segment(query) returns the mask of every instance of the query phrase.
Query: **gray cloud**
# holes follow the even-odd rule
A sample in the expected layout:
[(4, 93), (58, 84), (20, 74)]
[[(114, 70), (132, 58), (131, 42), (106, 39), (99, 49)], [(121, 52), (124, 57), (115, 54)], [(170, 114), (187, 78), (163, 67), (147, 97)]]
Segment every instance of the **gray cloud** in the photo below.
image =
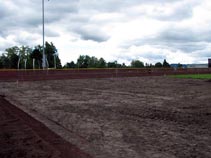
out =
[(160, 20), (169, 21), (176, 21), (185, 19), (193, 17), (192, 16), (193, 12), (192, 8), (193, 9), (191, 6), (187, 5), (182, 5), (184, 6), (179, 6), (169, 14), (161, 14), (163, 13), (155, 15), (152, 17)]
[[(129, 65), (130, 64), (132, 60), (137, 60), (137, 59), (149, 64), (151, 63), (162, 62), (165, 58), (166, 60), (166, 56), (164, 52), (161, 51), (164, 49), (160, 48), (162, 49), (156, 51), (152, 50), (146, 50), (145, 48), (144, 52), (142, 49), (142, 51), (138, 51), (131, 53), (131, 50), (129, 53), (128, 49), (122, 49), (121, 53), (117, 55), (115, 59), (119, 61), (124, 62)], [(143, 46), (142, 48), (144, 49)]]
[(5, 5), (1, 5), (0, 8), (0, 19), (4, 20), (4, 18), (10, 14), (9, 10), (7, 9)]
[(165, 3), (171, 3), (183, 1), (185, 0), (173, 0), (169, 1), (163, 0), (148, 0), (150, 1), (142, 0), (123, 0), (125, 1), (119, 0), (105, 0), (101, 1), (93, 0), (88, 1), (84, 0), (81, 0), (79, 4), (85, 10), (92, 10), (102, 12), (117, 12), (122, 10), (123, 11), (128, 8), (131, 7), (138, 5), (145, 4), (151, 4), (155, 5)]
[[(191, 42), (195, 42), (200, 41), (200, 38), (194, 31), (187, 28), (183, 29), (175, 28), (170, 28), (166, 30), (161, 33), (158, 38), (162, 40), (163, 41), (176, 43)], [(204, 40), (206, 40), (205, 38)]]
[[(179, 23), (193, 18), (195, 7), (199, 7), (202, 2), (197, 0), (170, 0), (172, 1), (164, 0), (123, 0), (100, 0), (102, 1), (94, 0), (59, 0), (45, 0), (45, 10), (46, 38), (57, 37), (62, 39), (62, 35), (66, 36), (64, 40), (73, 39), (85, 41), (90, 40), (94, 41), (98, 44), (109, 42), (114, 39), (123, 40), (116, 42), (116, 46), (111, 47), (116, 47), (123, 48), (126, 52), (133, 46), (140, 47), (146, 45), (153, 48), (169, 50), (171, 52), (181, 51), (189, 55), (194, 57), (199, 54), (204, 57), (209, 55), (210, 44), (211, 40), (211, 28), (209, 24), (209, 20), (207, 20), (207, 28), (199, 27), (195, 29), (190, 26), (182, 27)], [(32, 45), (40, 39), (42, 35), (42, 14), (41, 1), (33, 0), (30, 1), (26, 0), (9, 0), (3, 1), (0, 1), (0, 18), (1, 22), (0, 27), (0, 39), (4, 44), (0, 44), (0, 51), (15, 44), (22, 45)], [(128, 37), (129, 40), (116, 37), (123, 30), (132, 25), (125, 26), (131, 22), (137, 21), (140, 19), (157, 21), (164, 26), (163, 30), (159, 30), (155, 35), (145, 37), (140, 34), (140, 38), (135, 37), (133, 38)], [(144, 58), (159, 59), (164, 58), (164, 54), (154, 53), (150, 51), (140, 55)], [(122, 53), (124, 54), (118, 58), (125, 59), (134, 58), (135, 56), (139, 57), (139, 54)], [(137, 6), (141, 9), (134, 10)], [(133, 28), (128, 28), (131, 33)], [(116, 15), (116, 17), (112, 17), (112, 15)]]
[(170, 26), (170, 27), (162, 31), (156, 35), (152, 37), (150, 37), (142, 38), (131, 41), (127, 41), (123, 44), (121, 46), (125, 48), (127, 48), (133, 45), (138, 46), (147, 45), (151, 45), (159, 47), (160, 46), (167, 48), (167, 47), (176, 50), (180, 50), (186, 52), (190, 52), (203, 50), (211, 41), (211, 29), (203, 28), (195, 30), (190, 28), (184, 28), (174, 27)]
[(50, 29), (46, 29), (45, 34), (46, 36), (51, 37), (59, 37), (60, 35), (56, 30)]
[(47, 3), (46, 4), (46, 10), (45, 8), (46, 14), (46, 22), (51, 23), (56, 23), (62, 19), (66, 19), (67, 18), (73, 14), (77, 14), (79, 9), (78, 2), (79, 4), (79, 0), (70, 0), (72, 1), (66, 0), (62, 0), (64, 1), (51, 1)]
[(108, 40), (109, 38), (109, 36), (104, 33), (97, 27), (91, 26), (92, 27), (87, 26), (89, 27), (85, 27), (75, 28), (74, 31), (78, 34), (79, 34), (82, 39), (87, 40), (91, 40), (97, 42), (104, 42)]
[[(9, 0), (7, 1), (1, 1), (0, 4), (0, 18), (1, 22), (0, 27), (0, 36), (6, 40), (8, 44), (11, 43), (21, 45), (21, 44), (26, 45), (24, 44), (34, 45), (34, 43), (33, 43), (36, 39), (36, 37), (33, 37), (35, 33), (36, 34), (40, 34), (41, 37), (42, 15), (42, 8), (41, 1), (34, 0), (30, 1), (18, 0), (14, 2)], [(78, 0), (74, 0), (70, 1), (67, 0), (63, 0), (63, 2), (59, 1), (49, 1), (45, 0), (45, 24), (48, 25), (52, 23), (58, 23), (59, 20), (70, 14), (77, 12), (78, 8), (77, 6), (78, 2)], [(46, 36), (51, 37), (57, 37), (60, 35), (56, 32), (58, 31), (53, 31), (53, 28), (47, 28), (46, 26)], [(31, 36), (31, 37), (25, 36), (23, 37), (20, 33), (22, 32), (26, 32), (32, 35)], [(14, 42), (10, 42), (8, 38), (11, 34), (12, 35), (17, 37), (13, 38)]]
[[(155, 19), (161, 21), (166, 21), (168, 22), (185, 20), (186, 19), (190, 19), (193, 15), (193, 9), (200, 4), (200, 2), (193, 0), (189, 1), (181, 0), (169, 1), (163, 0), (160, 0), (156, 1), (147, 1), (145, 4), (143, 1), (139, 1), (139, 3), (131, 5), (131, 9), (130, 7), (125, 7), (125, 8), (127, 11), (127, 15), (131, 16), (147, 17), (153, 19)], [(135, 6), (135, 11), (134, 9)]]
[(157, 38), (158, 39), (153, 39), (157, 41), (161, 41), (161, 44), (166, 46), (171, 47), (175, 49), (180, 50), (184, 52), (189, 53), (197, 51), (203, 51), (208, 46), (211, 41), (211, 30), (205, 30), (201, 29), (199, 30), (195, 30), (188, 28), (179, 29), (177, 28), (169, 28), (161, 33)]

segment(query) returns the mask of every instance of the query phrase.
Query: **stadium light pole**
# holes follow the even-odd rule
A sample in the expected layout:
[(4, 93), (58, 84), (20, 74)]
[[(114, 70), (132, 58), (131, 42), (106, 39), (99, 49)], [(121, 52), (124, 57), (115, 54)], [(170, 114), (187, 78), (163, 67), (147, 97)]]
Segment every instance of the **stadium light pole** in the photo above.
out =
[(45, 17), (44, 10), (44, 0), (42, 0), (42, 17), (43, 31), (43, 46), (42, 61), (43, 61), (42, 64), (43, 69), (47, 68), (46, 67), (46, 63), (45, 50), (45, 25), (44, 27), (45, 22), (45, 18), (44, 15)]
[(45, 38), (44, 40), (45, 36), (44, 38), (45, 34), (45, 32), (44, 28), (45, 30), (44, 25), (44, 21), (45, 23), (44, 16), (44, 0), (42, 0), (42, 20), (43, 28), (42, 26), (43, 30), (43, 33), (42, 31), (43, 35), (43, 46), (42, 59), (42, 66), (44, 70), (46, 66), (45, 61), (45, 55), (44, 42)]

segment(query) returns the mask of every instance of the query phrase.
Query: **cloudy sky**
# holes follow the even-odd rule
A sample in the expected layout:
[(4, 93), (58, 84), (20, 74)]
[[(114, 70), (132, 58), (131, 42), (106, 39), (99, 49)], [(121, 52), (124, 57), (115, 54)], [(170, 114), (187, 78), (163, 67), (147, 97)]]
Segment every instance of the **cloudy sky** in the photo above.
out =
[[(51, 0), (49, 1), (45, 0), (45, 15), (46, 41), (53, 42), (57, 48), (62, 64), (72, 61), (76, 61), (79, 55), (87, 55), (99, 57), (103, 57), (107, 61), (112, 61), (117, 60), (121, 63), (129, 64), (131, 60), (138, 59), (146, 63), (151, 63), (162, 62), (164, 58), (171, 63), (207, 63), (207, 58), (211, 56), (211, 0)], [(0, 53), (3, 53), (5, 49), (14, 46), (19, 46), (26, 45), (32, 47), (42, 43), (42, 0), (0, 0)]]

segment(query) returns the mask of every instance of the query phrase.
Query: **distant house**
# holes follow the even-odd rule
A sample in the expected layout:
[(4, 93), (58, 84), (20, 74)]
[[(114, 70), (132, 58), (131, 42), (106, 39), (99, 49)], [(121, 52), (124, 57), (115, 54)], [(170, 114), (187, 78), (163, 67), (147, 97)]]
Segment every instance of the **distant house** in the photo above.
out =
[(175, 69), (180, 68), (187, 68), (187, 64), (170, 64), (171, 67)]
[(208, 64), (187, 64), (187, 68), (208, 68)]
[(208, 64), (181, 64), (183, 65), (179, 64), (171, 64), (171, 67), (177, 69), (178, 67), (183, 68), (208, 68)]
[(181, 63), (177, 64), (171, 64), (171, 67), (177, 69), (178, 67), (183, 68), (211, 68), (211, 59), (208, 59), (208, 63), (206, 64), (179, 64)]

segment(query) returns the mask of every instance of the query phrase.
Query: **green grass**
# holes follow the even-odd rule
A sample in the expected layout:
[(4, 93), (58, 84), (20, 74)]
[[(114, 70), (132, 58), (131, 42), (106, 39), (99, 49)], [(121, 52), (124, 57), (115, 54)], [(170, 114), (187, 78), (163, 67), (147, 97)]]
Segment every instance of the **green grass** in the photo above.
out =
[(171, 77), (180, 78), (195, 79), (211, 79), (211, 74), (186, 74), (184, 75), (171, 75)]

